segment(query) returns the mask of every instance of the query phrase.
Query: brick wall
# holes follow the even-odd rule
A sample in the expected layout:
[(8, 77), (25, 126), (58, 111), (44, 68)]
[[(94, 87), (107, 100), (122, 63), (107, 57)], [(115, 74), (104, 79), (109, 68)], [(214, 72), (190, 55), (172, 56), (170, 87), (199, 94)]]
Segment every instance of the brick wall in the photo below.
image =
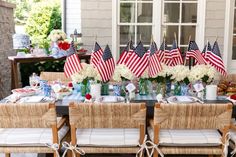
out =
[(206, 3), (206, 13), (205, 32), (205, 41), (208, 40), (209, 40), (212, 45), (216, 38), (217, 35), (218, 37), (218, 41), (222, 55), (223, 55), (224, 43), (224, 37), (225, 13), (225, 8), (226, 10), (225, 0), (207, 0)]
[(4, 97), (10, 94), (11, 88), (11, 70), (10, 63), (7, 58), (7, 57), (11, 55), (15, 55), (15, 52), (12, 47), (13, 47), (12, 42), (12, 36), (14, 33), (14, 25), (13, 12), (13, 8), (16, 6), (14, 5), (0, 0), (0, 98)]
[(84, 45), (86, 49), (90, 50), (92, 49), (94, 45), (95, 37), (97, 34), (97, 40), (101, 47), (104, 48), (106, 44), (110, 44), (109, 45), (111, 49), (112, 36), (112, 1), (110, 0), (81, 0), (81, 27), (83, 38), (82, 38)]

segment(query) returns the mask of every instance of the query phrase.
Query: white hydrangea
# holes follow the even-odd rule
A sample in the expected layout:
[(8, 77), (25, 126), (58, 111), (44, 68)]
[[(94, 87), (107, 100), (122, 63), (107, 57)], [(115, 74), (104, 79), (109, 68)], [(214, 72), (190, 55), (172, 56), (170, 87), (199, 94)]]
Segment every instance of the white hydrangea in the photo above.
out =
[(51, 31), (48, 37), (51, 41), (56, 42), (59, 40), (65, 40), (66, 38), (66, 33), (64, 31), (57, 29), (55, 29)]
[(73, 82), (80, 83), (85, 79), (88, 78), (94, 79), (96, 81), (102, 81), (102, 79), (99, 73), (96, 68), (95, 68), (90, 64), (85, 63), (81, 63), (81, 64), (83, 68), (82, 70), (81, 70), (77, 73), (72, 75), (71, 77)]
[(195, 66), (191, 68), (190, 72), (189, 77), (190, 82), (194, 82), (202, 80), (202, 79), (204, 76), (208, 76), (209, 77), (207, 81), (208, 82), (214, 81), (212, 80), (218, 77), (218, 73), (215, 69), (215, 68), (208, 64), (206, 65), (202, 64), (200, 65), (195, 65)]
[(177, 65), (173, 67), (172, 70), (172, 80), (173, 78), (176, 82), (180, 82), (182, 81), (190, 75), (190, 71), (188, 67), (183, 65)]
[(157, 76), (161, 76), (164, 77), (172, 75), (172, 68), (174, 67), (168, 66), (162, 63), (161, 66), (162, 66), (162, 70), (157, 74)]
[(113, 80), (119, 82), (123, 81), (122, 80), (122, 78), (124, 78), (128, 80), (134, 80), (135, 76), (133, 74), (127, 66), (122, 64), (120, 64), (116, 66), (115, 69), (113, 76)]

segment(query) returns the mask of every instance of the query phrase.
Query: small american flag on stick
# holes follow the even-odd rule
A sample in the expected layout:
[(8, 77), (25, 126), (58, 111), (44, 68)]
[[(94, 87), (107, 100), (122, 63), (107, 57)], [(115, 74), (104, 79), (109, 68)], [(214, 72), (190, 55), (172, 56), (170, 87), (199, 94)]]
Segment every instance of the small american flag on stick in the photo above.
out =
[(165, 51), (167, 50), (167, 46), (165, 42), (165, 40), (163, 40), (163, 41), (158, 52), (160, 62), (163, 63), (164, 63), (165, 57)]
[(143, 46), (142, 42), (140, 41), (137, 46), (134, 52), (135, 53), (132, 53), (129, 59), (126, 64), (127, 66), (133, 73), (136, 77), (140, 77), (146, 69), (148, 66), (148, 53), (146, 53), (145, 48)]
[(195, 41), (190, 41), (189, 44), (188, 50), (186, 54), (186, 60), (189, 60), (191, 57), (195, 59), (195, 63), (198, 64), (205, 64), (206, 62), (206, 61), (203, 57)]
[(78, 72), (82, 69), (82, 65), (80, 64), (80, 60), (77, 54), (75, 52), (74, 43), (72, 40), (70, 47), (70, 53), (72, 53), (71, 55), (67, 57), (64, 65), (64, 73), (67, 78), (76, 73), (77, 72)]
[(207, 54), (207, 58), (209, 59), (209, 64), (210, 64), (214, 67), (215, 67), (217, 71), (218, 71), (224, 76), (228, 75), (227, 74), (223, 61), (221, 57), (220, 50), (218, 44), (217, 40), (216, 42), (215, 40), (213, 47), (211, 52), (210, 50)]
[(210, 42), (207, 42), (207, 46), (206, 44), (202, 52), (202, 55), (205, 59), (208, 64), (209, 62), (209, 54), (213, 52), (211, 52), (212, 50)]
[(175, 39), (172, 45), (170, 53), (171, 52), (172, 59), (173, 57), (172, 62), (172, 66), (179, 65), (179, 64), (183, 64), (183, 59), (181, 55), (181, 52), (178, 46), (177, 47), (177, 43)]
[(127, 45), (124, 49), (117, 63), (118, 64), (126, 64), (127, 61), (131, 55), (134, 51), (133, 43), (131, 39), (127, 44)]
[(91, 55), (91, 63), (96, 67), (99, 62), (100, 61), (103, 54), (103, 51), (99, 44), (96, 42), (95, 43), (94, 49)]
[(151, 77), (156, 77), (158, 73), (162, 70), (162, 68), (159, 58), (158, 53), (155, 42), (152, 42), (150, 46), (150, 49), (148, 50), (150, 54), (149, 59), (148, 74)]
[(82, 64), (81, 66), (79, 58), (77, 54), (72, 54), (71, 56), (67, 57), (66, 61), (64, 65), (64, 73), (66, 77), (69, 77), (75, 73), (80, 71), (82, 68)]
[(112, 55), (111, 51), (108, 45), (107, 45), (101, 58), (100, 62), (97, 64), (97, 68), (99, 73), (102, 78), (102, 81), (105, 82), (109, 81), (113, 74), (115, 69), (115, 62)]

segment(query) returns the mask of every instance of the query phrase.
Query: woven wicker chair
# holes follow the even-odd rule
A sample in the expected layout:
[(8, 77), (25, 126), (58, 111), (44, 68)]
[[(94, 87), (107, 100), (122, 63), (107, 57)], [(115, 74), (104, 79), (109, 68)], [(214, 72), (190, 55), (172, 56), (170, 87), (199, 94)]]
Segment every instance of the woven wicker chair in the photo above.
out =
[(66, 78), (66, 77), (63, 72), (42, 72), (40, 73), (40, 77), (42, 80), (46, 80), (50, 82), (59, 80), (63, 83), (68, 84), (66, 83), (71, 82), (71, 79), (70, 78)]
[[(146, 114), (146, 108), (145, 104), (141, 103), (132, 103), (128, 104), (122, 103), (116, 103), (92, 104), (83, 103), (79, 104), (71, 103), (69, 106), (69, 115), (71, 130), (71, 145), (78, 145), (80, 149), (84, 150), (85, 152), (90, 154), (97, 153), (118, 153), (135, 154), (139, 149), (138, 144), (142, 143), (144, 139), (145, 134)], [(136, 128), (137, 132), (137, 145), (114, 145), (110, 146), (104, 145), (87, 143), (81, 144), (81, 142), (85, 140), (89, 140), (89, 137), (82, 139), (78, 137), (78, 134), (86, 132), (90, 128), (95, 130), (104, 129), (110, 129), (111, 132), (105, 132), (109, 135), (112, 131), (112, 129), (127, 129), (126, 131), (128, 132), (128, 129)], [(116, 137), (111, 135), (113, 141), (121, 140), (119, 139), (116, 140)], [(107, 137), (101, 140), (107, 143)], [(91, 142), (93, 138), (91, 134)], [(117, 134), (121, 133), (117, 131)], [(101, 139), (101, 136), (97, 137)], [(124, 136), (128, 139), (129, 137)]]
[[(225, 137), (229, 130), (230, 123), (232, 110), (232, 104), (201, 104), (197, 103), (181, 104), (167, 104), (155, 104), (154, 116), (154, 120), (150, 120), (152, 131), (148, 130), (150, 137), (152, 136), (155, 144), (156, 144), (163, 154), (199, 154), (212, 156), (215, 155), (219, 155), (224, 156), (223, 151), (224, 149)], [(175, 129), (181, 129), (189, 131), (195, 131), (198, 129), (206, 130), (207, 129), (213, 129), (218, 134), (217, 130), (219, 129), (222, 133), (222, 137), (219, 133), (219, 143), (221, 144), (215, 145), (209, 145), (205, 146), (199, 145), (190, 145), (188, 142), (186, 146), (181, 145), (175, 145), (163, 144), (164, 138), (162, 133), (161, 135), (161, 131), (165, 131), (162, 129), (167, 129), (168, 131), (172, 131)], [(191, 142), (196, 142), (192, 138), (191, 134), (183, 134), (184, 137)], [(155, 149), (154, 157), (158, 157), (158, 153)], [(183, 139), (179, 138), (176, 142), (177, 143)], [(175, 139), (172, 135), (171, 139)]]
[(45, 144), (47, 144), (56, 146), (66, 135), (69, 129), (68, 127), (64, 126), (66, 119), (62, 117), (57, 124), (57, 120), (55, 104), (45, 103), (39, 103), (35, 104), (27, 103), (23, 104), (9, 103), (2, 103), (0, 106), (0, 153), (5, 153), (9, 157), (11, 153), (53, 153), (55, 157), (58, 155), (56, 149), (50, 148)]

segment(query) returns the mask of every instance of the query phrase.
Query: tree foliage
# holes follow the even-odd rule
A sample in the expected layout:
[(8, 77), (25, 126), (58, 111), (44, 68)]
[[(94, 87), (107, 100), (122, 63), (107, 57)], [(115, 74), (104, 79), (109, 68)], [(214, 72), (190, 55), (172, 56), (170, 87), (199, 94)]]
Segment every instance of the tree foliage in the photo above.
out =
[(38, 2), (43, 1), (41, 0), (6, 0), (9, 2), (16, 4), (16, 7), (14, 13), (15, 19), (15, 23), (18, 24), (24, 25), (26, 23), (28, 16), (29, 18), (29, 13), (31, 10), (32, 6)]
[(60, 4), (60, 0), (52, 0), (50, 1), (46, 1), (40, 2), (33, 6), (29, 15), (29, 17), (26, 23), (26, 31), (31, 37), (33, 43), (39, 43), (45, 40), (49, 34), (51, 30), (56, 29), (61, 29), (61, 15)]

